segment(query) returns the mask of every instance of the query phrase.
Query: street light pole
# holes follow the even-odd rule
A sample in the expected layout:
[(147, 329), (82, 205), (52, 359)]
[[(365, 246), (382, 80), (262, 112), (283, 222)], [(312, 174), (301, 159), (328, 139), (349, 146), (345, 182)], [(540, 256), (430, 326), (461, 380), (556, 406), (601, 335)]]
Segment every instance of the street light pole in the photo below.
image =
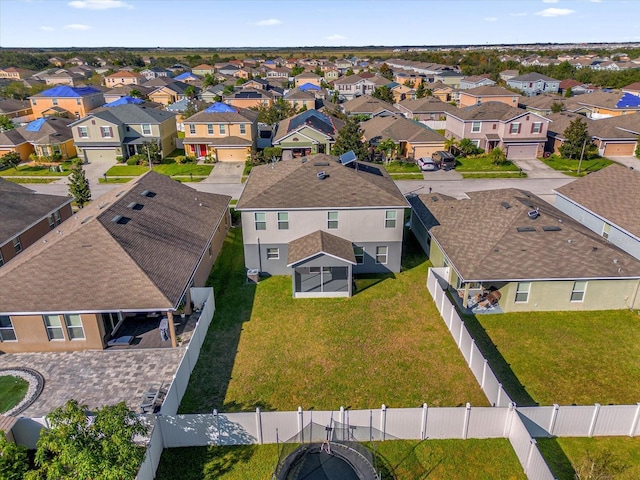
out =
[(583, 158), (586, 146), (587, 140), (588, 140), (588, 136), (586, 136), (584, 141), (579, 162), (577, 173), (579, 176), (581, 169), (581, 165)]

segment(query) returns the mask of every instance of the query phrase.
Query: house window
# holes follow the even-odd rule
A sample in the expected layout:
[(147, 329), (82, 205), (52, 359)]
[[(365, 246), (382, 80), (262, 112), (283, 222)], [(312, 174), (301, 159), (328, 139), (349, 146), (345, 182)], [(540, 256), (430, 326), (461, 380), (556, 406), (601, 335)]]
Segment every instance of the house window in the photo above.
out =
[(80, 99), (76, 99), (76, 101), (77, 105), (81, 105), (81, 100)]
[(288, 230), (289, 228), (289, 219), (288, 212), (278, 212), (277, 214), (278, 226), (278, 230)]
[(50, 229), (53, 229), (55, 226), (55, 220), (53, 215), (50, 215), (48, 218), (49, 225)]
[(35, 98), (31, 98), (32, 104), (33, 105), (37, 105), (37, 100)]
[(142, 127), (142, 134), (145, 135), (150, 135), (152, 134), (151, 125), (149, 124), (143, 124)]
[(527, 303), (528, 301), (531, 284), (531, 282), (519, 282), (516, 289), (515, 300), (516, 303)]
[(55, 211), (53, 215), (56, 223), (58, 225), (60, 224), (62, 220), (61, 221), (61, 216), (59, 211)]
[(327, 221), (328, 219), (327, 228), (330, 229), (337, 229), (338, 227), (338, 212), (336, 211), (332, 211), (327, 213)]
[(13, 240), (13, 246), (16, 254), (21, 252), (22, 251), (22, 247), (21, 242), (19, 237), (15, 237)]
[(586, 281), (575, 281), (572, 290), (570, 300), (572, 302), (581, 302), (584, 300), (584, 296), (586, 291), (587, 283)]
[(0, 267), (4, 265), (4, 260), (1, 250), (0, 253)]
[(80, 314), (70, 314), (68, 315), (64, 315), (65, 323), (67, 329), (69, 340), (79, 339), (85, 339), (85, 335)]
[(258, 230), (266, 230), (266, 213), (262, 212), (256, 212), (254, 215), (255, 229)]
[(472, 143), (476, 146), (474, 147), (480, 148), (480, 139), (472, 139), (471, 142)]
[(533, 124), (532, 122), (531, 133), (537, 134), (541, 132), (542, 128), (542, 123), (540, 122), (534, 122)]
[(481, 122), (473, 122), (472, 125), (471, 132), (473, 133), (477, 133), (481, 131)]
[(109, 126), (102, 126), (100, 127), (101, 131), (101, 136), (104, 138), (111, 138), (113, 137), (112, 128)]
[(279, 248), (275, 247), (271, 247), (273, 248), (267, 248), (267, 260), (277, 260), (280, 258), (279, 255)]
[(212, 124), (207, 124), (207, 134), (210, 135), (214, 135), (214, 125)]
[(9, 316), (4, 316), (0, 316), (0, 342), (11, 341), (17, 341), (17, 339), (11, 320)]
[(396, 216), (397, 212), (394, 210), (386, 210), (385, 213), (385, 228), (395, 228), (396, 226)]
[(379, 264), (385, 264), (387, 263), (388, 251), (388, 247), (386, 246), (377, 246), (376, 249), (376, 263)]
[(602, 236), (606, 239), (608, 239), (609, 238), (611, 225), (606, 223), (603, 224)]
[(64, 340), (64, 336), (61, 321), (59, 315), (44, 315), (44, 322), (46, 327), (47, 333), (49, 340)]
[(189, 124), (189, 131), (190, 135), (195, 135), (196, 133), (196, 126), (193, 124)]
[(80, 138), (89, 138), (88, 129), (86, 126), (80, 126), (78, 127), (77, 128), (78, 134)]
[(53, 106), (58, 106), (58, 100), (54, 98), (53, 100), (52, 98), (52, 102)]
[(245, 135), (246, 133), (246, 124), (240, 124), (240, 133), (241, 135)]
[(520, 123), (512, 123), (510, 127), (510, 133), (512, 134), (516, 134), (520, 133)]
[(222, 135), (226, 134), (226, 125), (222, 124), (220, 124), (219, 127), (219, 133)]
[(364, 264), (364, 258), (365, 248), (361, 246), (354, 246), (354, 254), (356, 261), (358, 265)]

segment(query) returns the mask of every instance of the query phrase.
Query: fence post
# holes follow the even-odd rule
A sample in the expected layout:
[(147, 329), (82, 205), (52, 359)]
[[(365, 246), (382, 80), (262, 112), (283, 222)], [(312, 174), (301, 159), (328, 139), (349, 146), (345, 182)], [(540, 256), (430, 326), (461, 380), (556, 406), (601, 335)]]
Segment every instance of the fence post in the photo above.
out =
[(508, 412), (505, 419), (505, 424), (503, 434), (503, 438), (509, 438), (513, 421), (515, 415), (517, 415), (515, 402), (511, 402), (508, 406)]
[(449, 318), (449, 322), (448, 327), (451, 332), (453, 321), (453, 320), (455, 312), (455, 308), (452, 308), (451, 311)]
[(380, 428), (382, 436), (382, 441), (384, 441), (386, 437), (386, 410), (387, 408), (385, 404), (382, 404), (381, 411)]
[(341, 406), (340, 409), (340, 419), (342, 434), (342, 438), (343, 442), (345, 440), (344, 436), (345, 426), (345, 410), (343, 406)]
[(502, 390), (502, 384), (500, 383), (498, 383), (498, 387), (497, 396), (496, 402), (494, 406), (500, 406)]
[(467, 402), (466, 404), (466, 408), (463, 426), (463, 430), (462, 437), (463, 439), (467, 439), (469, 423), (471, 408), (471, 404)]
[(263, 435), (261, 419), (261, 411), (259, 407), (256, 407), (256, 421), (258, 438), (258, 442), (261, 446), (263, 443)]
[(594, 432), (601, 405), (597, 402), (594, 407), (594, 410), (591, 422), (589, 429), (588, 437), (592, 437)]
[(422, 408), (422, 421), (421, 436), (421, 440), (424, 440), (426, 437), (427, 421), (428, 407), (427, 403), (423, 403)]
[(484, 362), (482, 374), (481, 387), (481, 389), (484, 391), (486, 377), (486, 373), (488, 365), (488, 361), (485, 357)]
[(461, 320), (460, 330), (458, 342), (457, 344), (459, 349), (461, 349), (463, 334), (466, 328), (464, 323), (465, 322)]
[(549, 431), (549, 434), (553, 435), (553, 431), (554, 431), (557, 418), (559, 409), (559, 405), (557, 404), (553, 404), (553, 408), (551, 416), (551, 418), (548, 431)]
[(439, 310), (441, 315), (444, 310), (444, 306), (446, 299), (447, 301), (446, 293), (444, 289), (442, 289), (442, 299), (441, 304)]
[(302, 408), (300, 405), (297, 410), (298, 416), (298, 429), (300, 437), (299, 438), (300, 443), (304, 443), (303, 419), (303, 413)]
[(219, 445), (219, 422), (218, 413), (217, 409), (213, 409), (213, 420), (215, 427), (214, 447)]
[(525, 469), (525, 474), (529, 474), (530, 465), (533, 453), (533, 451), (537, 443), (537, 442), (534, 438), (530, 438), (530, 445), (527, 457)]
[(637, 407), (636, 412), (634, 416), (629, 434), (631, 437), (635, 436), (635, 431), (637, 427), (640, 417), (640, 403), (637, 403)]
[(468, 364), (470, 368), (472, 367), (473, 355), (475, 343), (475, 339), (472, 338), (471, 343), (469, 356), (469, 360)]

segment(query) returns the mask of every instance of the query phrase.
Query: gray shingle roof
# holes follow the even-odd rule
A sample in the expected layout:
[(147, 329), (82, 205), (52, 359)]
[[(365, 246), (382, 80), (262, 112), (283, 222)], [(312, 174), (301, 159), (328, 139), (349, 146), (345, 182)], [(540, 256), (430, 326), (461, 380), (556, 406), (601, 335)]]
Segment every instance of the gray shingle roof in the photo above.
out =
[(493, 102), (486, 102), (479, 105), (475, 105), (457, 109), (448, 113), (448, 116), (454, 117), (463, 120), (480, 120), (503, 121), (507, 121), (524, 114), (529, 113), (521, 108), (512, 107), (501, 102), (491, 101)]
[(115, 124), (159, 124), (169, 119), (175, 118), (175, 114), (172, 112), (145, 107), (132, 104), (126, 104), (112, 107), (107, 110), (89, 113), (89, 116), (94, 116)]
[(454, 112), (459, 109), (455, 106), (442, 101), (436, 97), (426, 97), (421, 99), (407, 99), (400, 102), (399, 104), (414, 114), (437, 112)]
[(237, 113), (231, 112), (207, 112), (203, 110), (184, 120), (183, 123), (253, 123), (257, 118), (258, 112), (254, 110), (234, 107), (237, 111)]
[(394, 113), (399, 113), (399, 110), (389, 103), (368, 95), (362, 95), (346, 102), (342, 106), (345, 112), (356, 114), (376, 114), (384, 110)]
[(320, 230), (294, 240), (289, 243), (288, 248), (288, 256), (287, 265), (292, 266), (302, 261), (319, 254), (326, 254), (338, 258), (355, 265), (356, 261), (352, 242)]
[(484, 86), (476, 87), (471, 89), (460, 91), (466, 95), (477, 96), (519, 96), (519, 94), (508, 90), (502, 87), (489, 85), (491, 86)]
[(508, 82), (533, 82), (541, 80), (547, 82), (559, 82), (559, 80), (554, 79), (545, 75), (535, 72), (528, 73), (511, 78)]
[(429, 143), (440, 143), (445, 141), (445, 137), (428, 127), (416, 121), (407, 119), (403, 116), (387, 116), (385, 117), (375, 117), (365, 122), (361, 123), (364, 138), (369, 141), (383, 141), (390, 138), (396, 142)]

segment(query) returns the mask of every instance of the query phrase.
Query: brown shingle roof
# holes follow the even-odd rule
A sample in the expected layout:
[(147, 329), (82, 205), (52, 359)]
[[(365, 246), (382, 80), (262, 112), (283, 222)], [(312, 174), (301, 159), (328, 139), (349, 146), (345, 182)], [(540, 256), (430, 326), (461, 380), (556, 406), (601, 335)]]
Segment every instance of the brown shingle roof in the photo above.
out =
[(617, 164), (613, 164), (603, 169), (585, 176), (557, 189), (558, 193), (638, 237), (640, 237), (640, 172), (625, 167)]
[[(408, 206), (403, 195), (384, 169), (373, 165), (357, 162), (357, 169), (341, 165), (334, 156), (319, 154), (314, 156), (284, 161), (271, 165), (258, 166), (253, 168), (237, 205), (237, 210), (276, 209), (343, 208), (392, 207), (403, 208)], [(322, 181), (316, 176), (322, 170), (328, 175)]]
[(415, 114), (437, 112), (453, 112), (459, 109), (453, 105), (442, 101), (436, 97), (426, 97), (421, 99), (407, 99), (400, 102), (400, 105)]
[(361, 123), (364, 138), (369, 141), (382, 141), (389, 138), (397, 142), (426, 143), (441, 143), (445, 141), (445, 137), (428, 127), (414, 120), (410, 120), (403, 116), (387, 116), (385, 117), (375, 117), (365, 122)]
[[(581, 225), (531, 193), (514, 189), (505, 189), (468, 193), (468, 200), (453, 200), (437, 194), (420, 195), (419, 199), (435, 218), (424, 217), (422, 212), (415, 210), (430, 231), (464, 281), (495, 281), (561, 279), (640, 278), (640, 262)], [(529, 219), (528, 212), (538, 207), (540, 215), (536, 220)], [(536, 229), (531, 231), (519, 231), (518, 227), (528, 229)]]
[(522, 109), (510, 106), (500, 102), (491, 101), (480, 104), (457, 109), (448, 113), (448, 116), (454, 117), (463, 120), (480, 120), (503, 121), (507, 121), (524, 114), (529, 113)]
[(252, 123), (258, 118), (258, 112), (254, 110), (236, 107), (231, 107), (236, 110), (236, 113), (230, 112), (207, 112), (203, 110), (184, 120), (183, 123)]
[(294, 240), (289, 243), (288, 248), (288, 255), (287, 266), (292, 266), (302, 261), (310, 258), (319, 254), (326, 254), (356, 265), (356, 262), (352, 242), (320, 230)]
[(482, 86), (462, 91), (466, 94), (472, 96), (519, 96), (519, 94), (508, 90), (502, 87), (490, 85), (488, 86)]
[(392, 104), (368, 95), (362, 95), (346, 102), (342, 106), (345, 112), (352, 113), (368, 113), (375, 114), (383, 110), (386, 110), (393, 113), (400, 113)]

